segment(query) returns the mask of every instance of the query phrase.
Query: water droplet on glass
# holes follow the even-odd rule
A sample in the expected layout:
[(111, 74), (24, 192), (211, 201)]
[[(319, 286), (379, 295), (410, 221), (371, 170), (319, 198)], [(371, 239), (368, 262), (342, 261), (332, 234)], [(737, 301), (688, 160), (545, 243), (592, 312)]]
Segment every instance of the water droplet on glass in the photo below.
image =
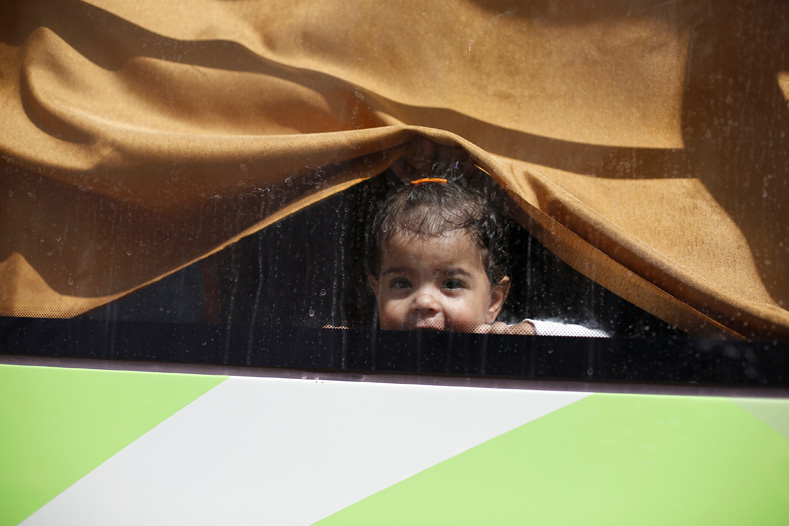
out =
[(69, 285), (73, 285), (74, 283), (73, 278), (71, 277), (69, 277), (67, 281)]
[(321, 289), (320, 294), (321, 296), (325, 296), (326, 295), (326, 291), (325, 289)]
[(308, 313), (310, 317), (314, 317), (315, 313), (316, 312), (312, 309), (310, 309)]

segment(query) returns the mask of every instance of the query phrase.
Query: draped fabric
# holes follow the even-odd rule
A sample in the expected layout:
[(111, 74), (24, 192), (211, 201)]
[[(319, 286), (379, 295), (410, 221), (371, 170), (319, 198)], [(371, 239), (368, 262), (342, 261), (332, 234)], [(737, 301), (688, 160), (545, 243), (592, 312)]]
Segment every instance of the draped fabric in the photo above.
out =
[(777, 1), (631, 0), (551, 1), (446, 0), (442, 1), (190, 0), (175, 3), (150, 0), (5, 0), (0, 8), (0, 315), (69, 317), (115, 299), (203, 257), (299, 209), (383, 171), (422, 139), (462, 149), (518, 203), (520, 220), (547, 247), (582, 273), (651, 313), (694, 334), (771, 338), (789, 336), (789, 218), (789, 147), (789, 3)]

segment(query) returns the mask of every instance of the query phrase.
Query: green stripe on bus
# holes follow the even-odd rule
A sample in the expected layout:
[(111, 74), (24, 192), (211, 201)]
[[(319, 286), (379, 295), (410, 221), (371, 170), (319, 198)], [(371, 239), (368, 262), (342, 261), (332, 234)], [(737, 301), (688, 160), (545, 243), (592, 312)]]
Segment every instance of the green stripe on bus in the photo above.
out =
[[(353, 505), (317, 523), (323, 526), (340, 525), (433, 524), (538, 524), (542, 525), (649, 524), (789, 525), (789, 439), (726, 398), (597, 394), (558, 410), (445, 461)], [(770, 408), (785, 416), (789, 410), (789, 401), (780, 400)]]
[(218, 376), (189, 375), (0, 365), (0, 499), (0, 526), (17, 524), (106, 460), (170, 416), (226, 379)]

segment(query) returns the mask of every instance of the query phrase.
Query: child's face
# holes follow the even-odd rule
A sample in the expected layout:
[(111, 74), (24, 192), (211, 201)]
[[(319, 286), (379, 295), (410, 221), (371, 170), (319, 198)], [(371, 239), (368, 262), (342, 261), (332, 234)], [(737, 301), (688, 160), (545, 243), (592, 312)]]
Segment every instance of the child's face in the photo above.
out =
[(381, 251), (379, 276), (368, 276), (376, 296), (378, 307), (380, 328), (387, 330), (408, 330), (416, 328), (428, 328), (437, 330), (474, 331), (478, 326), (494, 322), (508, 293), (508, 283), (501, 286), (492, 286), (482, 263), (481, 250), (466, 232), (459, 230), (440, 236), (417, 237), (412, 235), (398, 233), (385, 243)]

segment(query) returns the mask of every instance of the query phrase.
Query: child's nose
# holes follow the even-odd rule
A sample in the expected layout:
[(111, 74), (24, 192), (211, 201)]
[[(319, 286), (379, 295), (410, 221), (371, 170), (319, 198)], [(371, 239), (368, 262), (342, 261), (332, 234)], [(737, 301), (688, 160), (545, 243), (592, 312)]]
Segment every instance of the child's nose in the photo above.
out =
[(425, 314), (433, 314), (439, 312), (440, 308), (440, 304), (433, 293), (427, 292), (420, 292), (415, 299), (415, 308), (424, 315)]

